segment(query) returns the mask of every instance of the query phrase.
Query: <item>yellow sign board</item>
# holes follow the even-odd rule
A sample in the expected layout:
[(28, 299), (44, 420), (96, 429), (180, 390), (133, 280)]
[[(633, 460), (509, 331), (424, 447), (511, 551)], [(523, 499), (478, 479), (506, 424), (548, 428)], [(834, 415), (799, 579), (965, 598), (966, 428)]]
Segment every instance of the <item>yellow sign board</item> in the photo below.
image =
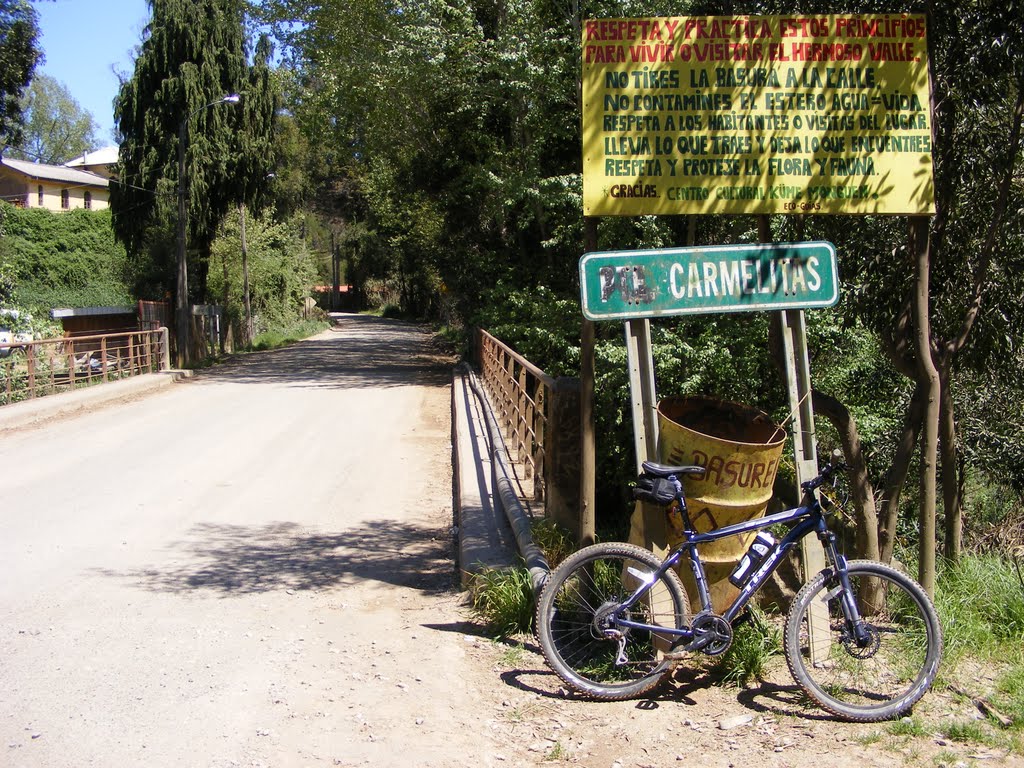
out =
[(586, 20), (583, 29), (583, 173), (584, 213), (589, 216), (717, 213), (926, 214), (934, 212), (926, 21), (923, 15), (797, 15), (793, 16), (679, 17)]

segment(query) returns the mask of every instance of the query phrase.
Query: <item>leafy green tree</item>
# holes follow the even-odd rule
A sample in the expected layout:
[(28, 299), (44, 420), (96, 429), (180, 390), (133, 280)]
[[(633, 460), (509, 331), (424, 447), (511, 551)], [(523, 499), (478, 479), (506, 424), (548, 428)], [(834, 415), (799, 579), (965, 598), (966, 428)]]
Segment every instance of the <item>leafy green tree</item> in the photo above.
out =
[[(310, 287), (317, 279), (316, 257), (310, 252), (302, 235), (303, 225), (301, 216), (297, 215), (283, 221), (276, 221), (270, 210), (264, 210), (261, 214), (245, 216), (245, 225), (248, 255), (248, 269), (251, 286), (250, 301), (254, 334), (292, 324), (300, 317)], [(233, 321), (241, 320), (244, 310), (244, 283), (243, 264), (240, 257), (242, 217), (240, 209), (228, 213), (212, 248), (213, 264), (210, 272), (209, 287), (212, 297), (226, 309)]]
[(0, 154), (9, 146), (20, 143), (23, 120), (22, 94), (31, 81), (36, 66), (43, 56), (38, 46), (39, 31), (37, 14), (27, 0), (0, 0)]
[(582, 239), (578, 107), (581, 15), (643, 15), (681, 12), (670, 3), (592, 3), (590, 7), (539, 0), (521, 0), (499, 4), (470, 0), (413, 2), (266, 0), (258, 5), (286, 47), (286, 60), (292, 72), (288, 106), (320, 161), (310, 177), (338, 232), (363, 226), (352, 259), (352, 274), (390, 282), (407, 312), (428, 314), (451, 309), (465, 320), (499, 279), (516, 279), (521, 285), (548, 284), (560, 291), (571, 292)]
[(10, 149), (7, 154), (12, 157), (49, 164), (60, 165), (96, 148), (98, 127), (91, 113), (83, 109), (70, 93), (65, 85), (49, 75), (40, 72), (33, 79), (22, 100), (22, 109), (25, 116), (24, 138), (19, 145)]

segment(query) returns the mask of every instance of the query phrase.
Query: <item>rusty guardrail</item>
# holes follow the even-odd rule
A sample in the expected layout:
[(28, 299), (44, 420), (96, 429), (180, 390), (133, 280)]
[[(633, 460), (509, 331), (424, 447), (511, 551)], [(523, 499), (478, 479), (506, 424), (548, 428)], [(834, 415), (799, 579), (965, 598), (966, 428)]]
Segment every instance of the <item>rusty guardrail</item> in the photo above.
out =
[(122, 332), (107, 334), (38, 340), (30, 342), (0, 344), (0, 405), (76, 389), (95, 384), (170, 369), (167, 328), (154, 330)]
[(579, 380), (574, 378), (554, 378), (481, 328), (478, 332), (478, 356), (482, 382), (497, 422), (505, 434), (511, 457), (525, 468), (525, 478), (532, 486), (532, 502), (543, 502), (546, 515), (578, 535), (579, 509)]

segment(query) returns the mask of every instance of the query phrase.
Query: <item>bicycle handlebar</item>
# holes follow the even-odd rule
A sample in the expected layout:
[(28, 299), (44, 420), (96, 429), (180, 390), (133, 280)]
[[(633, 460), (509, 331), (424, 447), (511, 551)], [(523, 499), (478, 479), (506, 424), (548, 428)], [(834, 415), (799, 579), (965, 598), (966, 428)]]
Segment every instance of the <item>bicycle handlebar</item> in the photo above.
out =
[(851, 467), (842, 461), (842, 454), (837, 450), (833, 452), (828, 465), (827, 463), (818, 476), (801, 484), (801, 488), (806, 492), (811, 492), (826, 483), (831, 481), (838, 472), (847, 470)]

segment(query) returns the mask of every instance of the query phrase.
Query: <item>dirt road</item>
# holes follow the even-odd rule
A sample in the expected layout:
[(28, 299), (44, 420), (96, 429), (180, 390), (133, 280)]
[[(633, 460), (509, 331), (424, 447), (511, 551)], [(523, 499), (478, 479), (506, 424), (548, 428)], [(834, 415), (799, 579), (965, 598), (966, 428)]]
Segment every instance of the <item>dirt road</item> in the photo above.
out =
[[(150, 396), (0, 438), (0, 466), (5, 467), (0, 515), (0, 766), (43, 768), (91, 766), (379, 766), (447, 768), (573, 764), (595, 768), (624, 768), (694, 764), (709, 768), (757, 765), (798, 768), (966, 765), (1018, 765), (1004, 750), (836, 722), (805, 705), (779, 663), (771, 682), (743, 690), (718, 687), (683, 670), (672, 685), (641, 702), (597, 703), (568, 697), (529, 639), (492, 643), (469, 618), (455, 584), (451, 502), (450, 364), (430, 347), (428, 334), (412, 326), (364, 317), (346, 317), (337, 328), (289, 349), (245, 357)], [(939, 690), (921, 705), (937, 718), (970, 718), (972, 707)]]
[(0, 764), (10, 766), (477, 765), (481, 695), (470, 673), (458, 594), (454, 592), (451, 528), (450, 363), (436, 355), (426, 333), (412, 326), (353, 316), (331, 331), (286, 350), (249, 356), (152, 396), (39, 428), (2, 436), (0, 466), (5, 466), (0, 547)]

